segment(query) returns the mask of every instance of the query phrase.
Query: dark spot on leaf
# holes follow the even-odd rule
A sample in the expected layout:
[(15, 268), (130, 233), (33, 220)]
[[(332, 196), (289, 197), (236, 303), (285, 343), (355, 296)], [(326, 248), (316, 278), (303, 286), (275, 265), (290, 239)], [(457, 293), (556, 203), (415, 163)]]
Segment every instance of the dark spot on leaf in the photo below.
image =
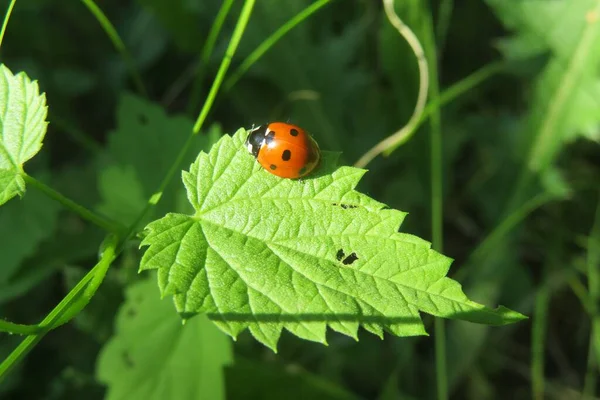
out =
[(276, 170), (277, 168), (277, 166), (273, 164), (271, 164), (270, 167), (271, 170)]
[(343, 250), (341, 249), (339, 249), (336, 255), (337, 260), (340, 261), (345, 257), (345, 254)]
[(299, 134), (298, 130), (297, 130), (293, 128), (292, 128), (290, 132), (291, 135), (293, 136), (297, 136)]
[(122, 353), (122, 357), (123, 361), (128, 368), (134, 368), (135, 366), (135, 364), (132, 359), (129, 353), (130, 352), (125, 351)]
[(271, 144), (274, 140), (275, 136), (275, 132), (274, 131), (269, 131), (265, 137), (265, 143), (267, 146)]
[(359, 207), (356, 205), (341, 203), (332, 203), (332, 205), (342, 207), (340, 208), (347, 209), (354, 209)]
[(133, 308), (129, 308), (127, 311), (127, 316), (131, 318), (136, 316), (137, 315), (137, 311)]
[(138, 117), (139, 122), (143, 125), (146, 125), (148, 123), (148, 119), (146, 115), (142, 114), (139, 114)]
[(291, 151), (288, 149), (287, 149), (283, 151), (282, 156), (282, 160), (285, 161), (289, 161), (291, 158)]
[(358, 258), (358, 256), (354, 252), (349, 255), (349, 256), (345, 258), (342, 262), (345, 265), (350, 265), (354, 263)]

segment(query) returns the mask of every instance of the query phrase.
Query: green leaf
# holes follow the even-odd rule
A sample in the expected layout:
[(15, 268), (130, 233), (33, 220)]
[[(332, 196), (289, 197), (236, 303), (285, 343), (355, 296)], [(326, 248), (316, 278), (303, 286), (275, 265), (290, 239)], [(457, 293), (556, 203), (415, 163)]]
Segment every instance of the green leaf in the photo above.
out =
[(46, 119), (47, 113), (45, 94), (40, 94), (37, 82), (30, 80), (24, 72), (14, 75), (4, 64), (0, 64), (0, 206), (16, 195), (22, 196), (25, 191), (25, 183), (22, 177), (24, 163), (33, 157), (41, 148), (47, 125)]
[(12, 292), (12, 279), (18, 271), (20, 266), (25, 258), (33, 254), (43, 240), (51, 236), (54, 232), (58, 217), (59, 204), (50, 199), (40, 192), (34, 191), (20, 201), (13, 200), (0, 209), (0, 241), (2, 249), (2, 258), (0, 262), (0, 302), (6, 299), (7, 293)]
[(532, 141), (529, 166), (532, 171), (541, 171), (551, 164), (563, 144), (581, 136), (600, 142), (600, 133), (598, 126), (600, 119), (600, 48), (597, 44), (600, 40), (600, 24), (597, 19), (600, 14), (600, 4), (594, 0), (582, 0), (575, 2), (567, 0), (544, 1), (536, 0), (523, 0), (507, 2), (502, 0), (486, 0), (508, 28), (516, 32), (515, 36), (502, 42), (501, 46), (508, 58), (521, 59), (549, 52), (549, 58), (545, 67), (536, 80), (532, 97), (532, 109), (526, 130), (531, 133)]
[(269, 363), (246, 359), (236, 356), (235, 364), (227, 368), (227, 399), (232, 400), (259, 399), (264, 400), (303, 400), (307, 399), (316, 400), (354, 400), (358, 399), (355, 395), (332, 382), (320, 376), (311, 374), (295, 364), (294, 368), (286, 368), (278, 362)]
[(148, 279), (130, 287), (126, 294), (126, 301), (119, 311), (116, 321), (116, 335), (103, 347), (98, 360), (96, 372), (98, 380), (108, 385), (108, 392), (106, 399), (150, 400), (155, 399), (224, 399), (224, 376), (223, 366), (232, 360), (230, 342), (205, 318), (197, 318), (183, 325), (178, 317), (172, 311), (170, 302), (159, 298), (157, 290), (152, 280)]
[[(99, 189), (103, 200), (98, 207), (101, 212), (115, 219), (131, 223), (160, 185), (167, 172), (192, 133), (193, 121), (184, 116), (169, 116), (161, 106), (130, 94), (122, 94), (117, 111), (117, 129), (109, 134), (108, 143), (108, 150), (111, 160), (100, 168)], [(222, 135), (218, 125), (213, 125), (208, 131), (192, 138), (193, 142), (184, 166), (191, 161), (191, 156), (203, 149), (207, 149)], [(164, 192), (156, 211), (161, 214), (171, 211), (184, 211), (176, 207), (180, 203), (178, 199), (182, 190), (180, 184), (174, 180)]]
[(183, 178), (195, 215), (170, 214), (148, 225), (142, 246), (150, 246), (143, 256), (140, 269), (158, 269), (158, 283), (163, 295), (174, 295), (177, 310), (185, 319), (197, 313), (206, 313), (223, 330), (234, 337), (247, 327), (260, 342), (274, 349), (283, 328), (302, 338), (325, 343), (326, 326), (356, 339), (359, 325), (381, 337), (384, 329), (398, 336), (426, 335), (419, 313), (423, 311), (438, 316), (497, 325), (515, 322), (524, 318), (521, 314), (502, 308), (492, 310), (469, 300), (456, 282), (445, 277), (451, 263), (450, 259), (432, 250), (429, 242), (397, 230), (406, 215), (354, 190), (365, 171), (349, 167), (335, 169), (336, 154), (324, 152), (322, 165), (309, 179), (298, 181), (279, 178), (262, 169), (244, 146), (246, 131), (241, 128), (233, 137), (225, 136), (208, 153), (201, 153)]

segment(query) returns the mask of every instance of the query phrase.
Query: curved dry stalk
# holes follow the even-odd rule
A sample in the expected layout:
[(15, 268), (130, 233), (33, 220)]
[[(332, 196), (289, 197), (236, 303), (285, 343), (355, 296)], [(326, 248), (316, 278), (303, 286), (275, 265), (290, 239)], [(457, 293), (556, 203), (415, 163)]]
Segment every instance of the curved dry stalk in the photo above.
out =
[(388, 19), (393, 26), (397, 29), (399, 33), (407, 42), (411, 48), (417, 59), (420, 79), (418, 98), (412, 115), (407, 124), (391, 135), (380, 142), (367, 152), (354, 164), (356, 167), (363, 168), (377, 156), (390, 147), (403, 143), (410, 138), (416, 129), (417, 125), (425, 107), (429, 85), (428, 66), (424, 51), (418, 39), (411, 29), (400, 19), (394, 9), (394, 0), (383, 0), (384, 8)]

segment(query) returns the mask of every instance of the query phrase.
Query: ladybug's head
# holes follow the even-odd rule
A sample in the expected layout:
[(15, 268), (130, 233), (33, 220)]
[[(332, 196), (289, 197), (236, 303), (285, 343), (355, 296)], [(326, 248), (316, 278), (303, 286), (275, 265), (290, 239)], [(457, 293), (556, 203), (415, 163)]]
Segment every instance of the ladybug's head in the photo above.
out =
[(262, 126), (258, 126), (251, 129), (249, 133), (245, 143), (249, 152), (256, 158), (257, 157), (261, 147), (264, 145), (265, 139), (264, 130)]

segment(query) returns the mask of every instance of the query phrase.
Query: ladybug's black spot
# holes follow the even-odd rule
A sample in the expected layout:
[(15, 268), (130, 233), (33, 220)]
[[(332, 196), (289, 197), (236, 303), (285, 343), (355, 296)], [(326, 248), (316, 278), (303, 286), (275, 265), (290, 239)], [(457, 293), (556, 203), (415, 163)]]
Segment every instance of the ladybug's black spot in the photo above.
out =
[(303, 175), (306, 171), (307, 169), (306, 167), (302, 167), (299, 171), (299, 175)]
[(291, 151), (288, 149), (287, 149), (283, 151), (282, 156), (282, 160), (285, 161), (289, 161), (291, 158)]
[(293, 128), (290, 130), (290, 134), (295, 137), (296, 135), (297, 137), (299, 133), (298, 130), (297, 130)]
[(275, 136), (275, 132), (274, 131), (269, 131), (265, 137), (265, 143), (267, 146), (271, 144), (274, 140)]
[(343, 250), (341, 249), (339, 249), (336, 255), (337, 260), (340, 261), (345, 257), (345, 254)]
[(273, 164), (271, 164), (270, 167), (271, 170), (276, 170), (277, 168), (277, 166)]
[(356, 254), (356, 253), (352, 252), (349, 256), (345, 258), (342, 262), (345, 265), (349, 265), (354, 263), (358, 258)]

